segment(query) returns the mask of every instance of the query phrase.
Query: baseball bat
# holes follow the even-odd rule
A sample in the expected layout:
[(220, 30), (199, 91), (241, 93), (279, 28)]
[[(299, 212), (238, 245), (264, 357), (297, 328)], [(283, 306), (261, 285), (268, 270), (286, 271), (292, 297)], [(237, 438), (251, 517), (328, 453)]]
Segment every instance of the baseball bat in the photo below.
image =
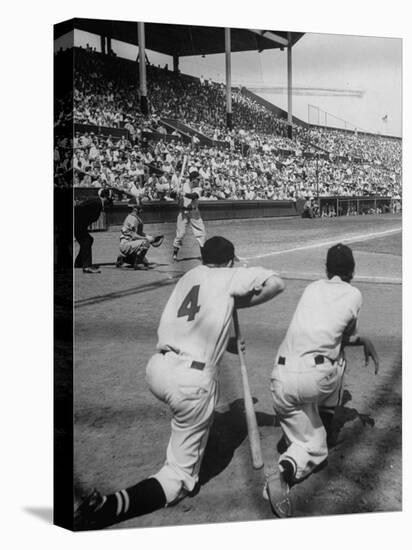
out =
[(187, 160), (187, 155), (184, 155), (183, 160), (183, 161), (179, 178), (178, 191), (179, 194), (182, 193), (183, 184), (182, 181), (183, 176), (186, 168)]
[(263, 462), (260, 439), (255, 410), (251, 396), (246, 364), (244, 354), (241, 348), (241, 335), (237, 311), (235, 308), (233, 314), (234, 328), (237, 341), (237, 346), (240, 362), (242, 380), (244, 395), (245, 411), (251, 456), (254, 469), (260, 469), (264, 466)]
[(187, 155), (184, 155), (183, 159), (182, 168), (181, 166), (181, 171), (179, 179), (179, 182), (182, 178), (186, 167), (187, 161)]

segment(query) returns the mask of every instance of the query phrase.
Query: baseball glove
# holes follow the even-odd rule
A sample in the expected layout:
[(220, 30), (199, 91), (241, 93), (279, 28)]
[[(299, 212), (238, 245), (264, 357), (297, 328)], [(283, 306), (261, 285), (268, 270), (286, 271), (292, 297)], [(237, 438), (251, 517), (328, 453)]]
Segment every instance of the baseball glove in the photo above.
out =
[(155, 247), (159, 247), (163, 242), (164, 238), (164, 235), (159, 235), (157, 236), (156, 236), (151, 244), (151, 245)]

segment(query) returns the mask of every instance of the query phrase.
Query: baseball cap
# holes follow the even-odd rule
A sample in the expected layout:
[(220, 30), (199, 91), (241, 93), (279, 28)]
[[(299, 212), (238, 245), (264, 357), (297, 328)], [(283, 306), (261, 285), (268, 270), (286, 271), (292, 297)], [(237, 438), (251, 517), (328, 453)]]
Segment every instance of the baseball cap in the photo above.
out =
[(110, 189), (104, 188), (102, 188), (98, 190), (98, 196), (103, 199), (107, 199), (105, 198), (111, 199), (112, 197), (112, 192)]
[(355, 267), (355, 263), (352, 251), (348, 246), (339, 243), (329, 248), (327, 255), (326, 264), (327, 270), (330, 274), (339, 275), (347, 275), (353, 273)]
[(233, 243), (225, 238), (220, 236), (215, 236), (208, 239), (201, 250), (202, 260), (204, 264), (213, 264), (217, 265), (224, 264), (231, 260), (238, 261), (238, 258), (236, 257)]
[(189, 174), (189, 180), (192, 181), (198, 178), (199, 178), (199, 172), (195, 171), (194, 171)]

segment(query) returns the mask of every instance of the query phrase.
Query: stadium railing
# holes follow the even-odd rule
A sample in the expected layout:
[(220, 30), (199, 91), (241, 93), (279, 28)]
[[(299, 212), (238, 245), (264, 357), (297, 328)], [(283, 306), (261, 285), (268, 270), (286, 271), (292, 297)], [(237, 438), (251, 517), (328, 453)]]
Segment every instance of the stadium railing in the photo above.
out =
[(319, 205), (320, 215), (333, 209), (337, 216), (354, 215), (361, 215), (373, 213), (401, 213), (402, 209), (402, 203), (401, 199), (395, 199), (391, 197), (319, 197)]
[(129, 132), (126, 128), (117, 128), (105, 126), (101, 126), (86, 124), (74, 123), (74, 131), (81, 133), (89, 133), (93, 132), (99, 137), (107, 137), (110, 135), (113, 139), (118, 140), (123, 136), (128, 139), (130, 139)]

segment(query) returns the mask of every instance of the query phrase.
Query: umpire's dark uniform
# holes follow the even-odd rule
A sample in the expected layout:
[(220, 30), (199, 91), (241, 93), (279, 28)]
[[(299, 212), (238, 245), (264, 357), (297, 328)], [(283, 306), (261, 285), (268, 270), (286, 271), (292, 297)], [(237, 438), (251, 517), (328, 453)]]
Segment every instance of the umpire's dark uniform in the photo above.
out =
[(74, 207), (74, 235), (80, 246), (80, 249), (75, 261), (75, 267), (90, 268), (92, 265), (92, 245), (94, 240), (87, 229), (93, 222), (97, 221), (103, 209), (103, 202), (100, 197), (93, 197), (84, 200)]

